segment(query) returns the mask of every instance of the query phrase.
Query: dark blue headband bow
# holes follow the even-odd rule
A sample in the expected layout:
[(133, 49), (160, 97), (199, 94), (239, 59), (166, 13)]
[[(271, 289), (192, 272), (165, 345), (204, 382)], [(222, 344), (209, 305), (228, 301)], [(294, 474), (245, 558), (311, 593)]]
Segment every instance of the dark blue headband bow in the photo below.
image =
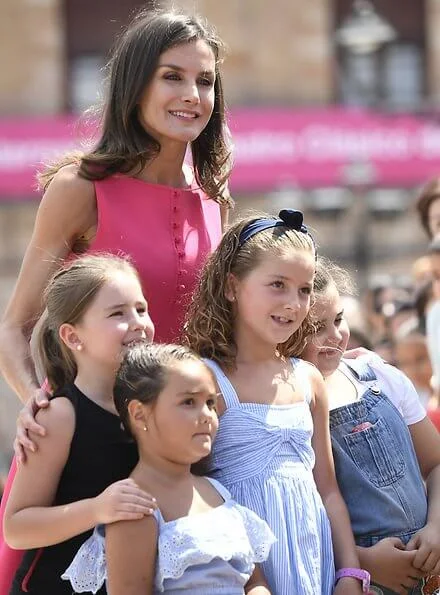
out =
[(239, 248), (241, 248), (248, 240), (261, 231), (272, 228), (283, 226), (303, 233), (308, 234), (308, 229), (303, 223), (303, 213), (299, 211), (291, 209), (284, 209), (279, 212), (278, 218), (261, 218), (254, 221), (245, 227), (241, 232), (239, 238)]

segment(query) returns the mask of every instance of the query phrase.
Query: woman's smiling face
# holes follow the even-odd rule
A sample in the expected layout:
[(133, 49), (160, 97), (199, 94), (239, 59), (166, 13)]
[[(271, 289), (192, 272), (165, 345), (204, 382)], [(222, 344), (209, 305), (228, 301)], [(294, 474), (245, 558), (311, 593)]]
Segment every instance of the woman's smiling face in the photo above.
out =
[(160, 56), (157, 67), (152, 80), (145, 90), (139, 103), (139, 120), (146, 131), (162, 145), (168, 141), (176, 141), (186, 143), (194, 141), (202, 132), (210, 120), (214, 106), (215, 94), (214, 86), (216, 74), (215, 56), (210, 46), (204, 40), (198, 40), (175, 46), (166, 51)]

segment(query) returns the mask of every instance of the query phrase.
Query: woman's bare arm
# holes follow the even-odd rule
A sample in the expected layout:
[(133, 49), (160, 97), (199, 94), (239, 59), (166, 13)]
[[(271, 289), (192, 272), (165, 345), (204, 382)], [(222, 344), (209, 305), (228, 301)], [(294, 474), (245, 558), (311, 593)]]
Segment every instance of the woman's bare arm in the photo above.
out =
[(51, 275), (59, 268), (71, 249), (74, 241), (94, 225), (96, 221), (96, 204), (93, 184), (80, 178), (76, 172), (76, 166), (67, 166), (59, 171), (50, 185), (41, 202), (37, 215), (32, 237), (27, 248), (15, 288), (0, 325), (0, 371), (24, 404), (39, 387), (34, 364), (31, 357), (29, 342), (32, 331), (42, 312), (42, 294)]

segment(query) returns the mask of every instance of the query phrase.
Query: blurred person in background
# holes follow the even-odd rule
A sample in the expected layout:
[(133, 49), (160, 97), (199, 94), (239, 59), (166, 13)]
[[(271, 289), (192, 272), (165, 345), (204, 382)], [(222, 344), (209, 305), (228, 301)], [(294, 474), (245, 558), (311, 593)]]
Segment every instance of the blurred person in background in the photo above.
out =
[(403, 329), (403, 332), (398, 333), (395, 339), (394, 352), (396, 365), (412, 382), (418, 394), (420, 401), (426, 410), (430, 406), (436, 406), (436, 404), (432, 403), (433, 393), (431, 382), (432, 376), (432, 368), (427, 346), (426, 338), (418, 329), (408, 330)]
[(418, 214), (421, 225), (429, 238), (432, 240), (440, 231), (440, 178), (435, 178), (431, 180), (423, 187), (421, 192), (416, 201), (416, 210)]
[(423, 255), (415, 260), (412, 266), (412, 271), (411, 269), (412, 277), (412, 282), (415, 289), (424, 284), (432, 279), (431, 260), (428, 255)]
[(435, 300), (433, 290), (433, 282), (431, 278), (428, 281), (416, 288), (413, 297), (414, 307), (417, 314), (418, 326), (419, 331), (424, 335), (426, 335), (426, 320), (429, 309), (431, 308)]

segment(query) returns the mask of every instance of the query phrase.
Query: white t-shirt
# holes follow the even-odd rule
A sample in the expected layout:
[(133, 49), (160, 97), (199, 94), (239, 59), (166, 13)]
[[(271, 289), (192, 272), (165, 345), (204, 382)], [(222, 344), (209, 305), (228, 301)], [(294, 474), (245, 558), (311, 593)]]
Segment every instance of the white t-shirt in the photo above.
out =
[[(384, 362), (377, 354), (372, 353), (366, 355), (360, 356), (373, 370), (377, 378), (377, 384), (380, 389), (391, 401), (401, 414), (407, 425), (411, 425), (423, 420), (426, 416), (426, 411), (421, 402), (414, 386), (410, 380), (399, 370), (393, 366)], [(366, 389), (365, 385), (357, 380), (351, 371), (344, 362), (341, 362), (342, 371), (346, 373), (357, 389), (358, 397), (362, 396)]]

